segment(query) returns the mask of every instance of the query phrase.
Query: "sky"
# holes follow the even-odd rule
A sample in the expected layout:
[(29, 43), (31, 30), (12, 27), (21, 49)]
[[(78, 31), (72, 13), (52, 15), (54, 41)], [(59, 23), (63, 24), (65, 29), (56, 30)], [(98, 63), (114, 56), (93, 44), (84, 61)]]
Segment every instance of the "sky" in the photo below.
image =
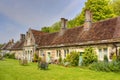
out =
[(19, 40), (20, 36), (20, 34), (25, 34), (28, 30), (30, 28), (39, 30), (43, 27), (45, 26), (49, 26), (56, 22), (60, 20), (60, 18), (65, 18), (69, 20), (74, 18), (77, 14), (79, 14), (84, 6), (84, 2), (85, 4), (86, 0), (0, 0), (0, 43), (6, 43), (11, 39), (13, 38), (15, 41)]

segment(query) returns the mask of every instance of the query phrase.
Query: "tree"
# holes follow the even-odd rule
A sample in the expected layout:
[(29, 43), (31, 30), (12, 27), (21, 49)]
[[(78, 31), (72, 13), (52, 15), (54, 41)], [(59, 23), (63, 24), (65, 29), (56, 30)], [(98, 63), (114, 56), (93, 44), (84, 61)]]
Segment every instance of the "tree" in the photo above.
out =
[[(71, 20), (68, 21), (68, 28), (71, 28), (79, 26), (83, 24), (84, 24), (85, 18), (85, 10), (88, 9), (92, 12), (93, 16), (93, 22), (100, 21), (98, 20), (103, 20), (109, 18), (110, 18), (117, 16), (115, 15), (120, 13), (119, 7), (117, 7), (117, 9), (116, 6), (117, 6), (119, 6), (116, 2), (116, 5), (113, 9), (112, 5), (111, 7), (110, 1), (111, 3), (111, 0), (87, 0), (86, 4), (85, 2), (85, 6), (82, 10), (81, 13), (76, 16), (76, 17)], [(41, 30), (43, 31), (56, 32), (60, 30), (61, 24), (60, 26), (60, 21), (59, 21), (55, 23), (51, 26), (49, 26), (48, 30), (44, 29), (46, 30)], [(116, 14), (113, 12), (118, 11), (119, 13), (116, 13)], [(116, 0), (114, 0), (116, 1), (118, 1)], [(120, 0), (118, 0), (119, 2)], [(115, 7), (116, 9), (115, 9), (114, 9)]]
[(49, 27), (45, 27), (41, 28), (41, 31), (46, 32), (50, 32)]
[(50, 33), (59, 31), (61, 26), (61, 22), (59, 21), (55, 23), (51, 26), (45, 27), (44, 26), (41, 30), (41, 31), (46, 32), (50, 32)]
[(114, 13), (119, 16), (120, 16), (120, 8), (119, 10), (120, 6), (120, 0), (112, 0), (111, 2), (111, 6), (113, 7)]
[(89, 48), (86, 48), (84, 53), (83, 56), (83, 65), (87, 65), (86, 66), (94, 62), (97, 62), (97, 56), (93, 48), (91, 47), (87, 47)]
[(73, 51), (74, 52), (69, 52), (71, 53), (67, 55), (66, 60), (68, 63), (69, 61), (72, 66), (78, 66), (79, 60), (79, 52)]
[[(74, 23), (72, 26), (79, 26), (83, 24), (85, 20), (85, 15), (84, 17), (85, 13), (85, 10), (88, 9), (92, 12), (93, 16), (93, 22), (100, 21), (98, 20), (103, 20), (109, 18), (115, 17), (115, 15), (112, 7), (109, 5), (110, 1), (111, 0), (87, 0), (86, 4), (85, 2), (85, 7), (83, 8), (81, 13), (78, 15), (72, 20)], [(71, 24), (71, 22), (68, 23)]]

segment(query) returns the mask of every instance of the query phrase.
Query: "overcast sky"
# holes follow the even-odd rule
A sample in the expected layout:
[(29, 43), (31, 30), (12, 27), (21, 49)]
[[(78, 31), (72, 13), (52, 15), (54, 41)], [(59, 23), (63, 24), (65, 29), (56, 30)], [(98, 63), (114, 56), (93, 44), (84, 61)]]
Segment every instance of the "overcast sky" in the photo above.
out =
[(84, 4), (86, 0), (0, 0), (0, 43), (5, 43), (9, 41), (9, 40), (13, 38), (16, 40), (14, 41), (19, 40), (19, 35), (22, 33), (26, 33), (26, 31), (30, 28), (36, 29), (39, 30), (44, 26), (49, 26), (56, 22), (57, 21), (59, 21), (61, 17), (67, 18), (69, 20), (73, 18), (78, 14), (82, 11), (81, 10), (84, 6)]

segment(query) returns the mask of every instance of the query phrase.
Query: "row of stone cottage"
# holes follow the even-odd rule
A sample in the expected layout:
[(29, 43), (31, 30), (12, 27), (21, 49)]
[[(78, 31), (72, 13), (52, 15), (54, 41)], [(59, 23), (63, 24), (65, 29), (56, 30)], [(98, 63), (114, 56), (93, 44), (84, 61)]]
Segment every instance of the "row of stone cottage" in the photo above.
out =
[(99, 22), (92, 23), (92, 15), (90, 11), (88, 10), (86, 10), (85, 19), (86, 17), (84, 24), (81, 26), (76, 27), (71, 29), (67, 29), (67, 19), (61, 18), (61, 29), (59, 32), (51, 33), (47, 33), (37, 30), (31, 29), (31, 28), (25, 33), (27, 34), (21, 34), (20, 37), (21, 37), (20, 40), (15, 43), (13, 39), (11, 40), (1, 48), (3, 54), (4, 53), (15, 53), (15, 57), (18, 59), (25, 58), (29, 61), (31, 61), (33, 60), (33, 56), (35, 53), (39, 55), (40, 57), (44, 58), (47, 63), (51, 57), (52, 60), (54, 60), (58, 59), (61, 54), (62, 58), (65, 58), (67, 54), (71, 52), (71, 51), (84, 52), (84, 49), (89, 46), (92, 46), (95, 50), (98, 56), (98, 60), (103, 60), (104, 54), (105, 56), (106, 54), (110, 61), (113, 54), (116, 54), (118, 57), (120, 50), (119, 52), (120, 44), (120, 17), (113, 18), (102, 21), (97, 21)]

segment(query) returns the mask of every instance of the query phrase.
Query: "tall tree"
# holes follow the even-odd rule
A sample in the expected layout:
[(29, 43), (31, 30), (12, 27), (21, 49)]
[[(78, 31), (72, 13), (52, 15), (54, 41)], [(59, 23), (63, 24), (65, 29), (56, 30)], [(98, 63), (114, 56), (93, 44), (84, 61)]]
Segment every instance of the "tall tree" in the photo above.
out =
[(120, 8), (119, 10), (120, 6), (120, 0), (111, 0), (111, 5), (113, 8), (115, 14), (119, 16), (120, 16)]
[(42, 26), (41, 31), (46, 32), (50, 32), (50, 31), (49, 27), (43, 27)]
[[(109, 6), (111, 0), (87, 0), (86, 4), (85, 2), (85, 7), (83, 8), (81, 13), (77, 15), (74, 19), (68, 21), (68, 28), (71, 28), (79, 26), (83, 24), (84, 24), (85, 18), (85, 10), (88, 9), (92, 12), (93, 16), (93, 22), (100, 21), (98, 20), (103, 20), (109, 18), (115, 17), (116, 15), (113, 10), (113, 8), (110, 4)], [(61, 21), (57, 22), (51, 26), (49, 26), (49, 32), (55, 32), (60, 30), (60, 22)]]
[[(72, 26), (78, 26), (83, 24), (85, 19), (85, 15), (84, 17), (85, 13), (85, 10), (88, 9), (92, 12), (93, 16), (93, 22), (100, 21), (98, 20), (103, 20), (109, 18), (111, 18), (115, 16), (113, 9), (109, 4), (110, 2), (110, 0), (87, 0), (86, 4), (85, 2), (85, 7), (83, 8), (81, 13), (74, 18), (71, 22), (69, 22), (70, 25), (73, 20), (74, 24), (72, 24)], [(71, 27), (71, 24), (70, 26), (68, 27)]]

